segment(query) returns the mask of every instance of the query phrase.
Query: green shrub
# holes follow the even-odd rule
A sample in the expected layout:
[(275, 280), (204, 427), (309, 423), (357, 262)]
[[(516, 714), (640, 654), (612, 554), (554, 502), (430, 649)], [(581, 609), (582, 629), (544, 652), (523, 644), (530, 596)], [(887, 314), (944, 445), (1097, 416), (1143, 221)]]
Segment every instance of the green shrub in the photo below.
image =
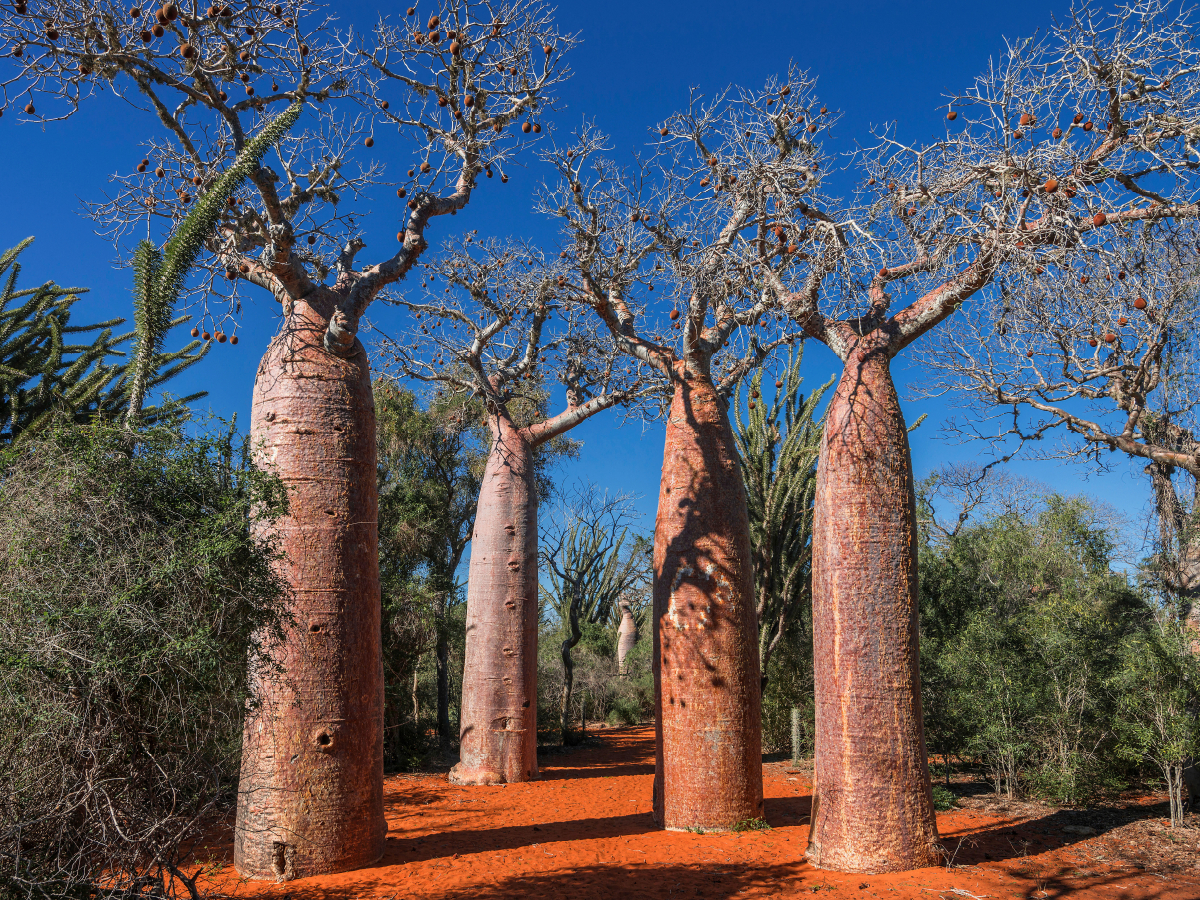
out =
[(0, 455), (0, 718), (9, 742), (0, 765), (0, 886), (24, 897), (171, 895), (184, 878), (179, 869), (211, 815), (235, 797), (247, 681), (247, 654), (256, 634), (279, 635), (286, 589), (271, 565), (275, 551), (250, 529), (250, 516), (271, 519), (286, 509), (282, 483), (253, 468), (231, 433), (193, 437), (159, 429), (135, 436), (121, 428), (93, 426), (53, 432)]

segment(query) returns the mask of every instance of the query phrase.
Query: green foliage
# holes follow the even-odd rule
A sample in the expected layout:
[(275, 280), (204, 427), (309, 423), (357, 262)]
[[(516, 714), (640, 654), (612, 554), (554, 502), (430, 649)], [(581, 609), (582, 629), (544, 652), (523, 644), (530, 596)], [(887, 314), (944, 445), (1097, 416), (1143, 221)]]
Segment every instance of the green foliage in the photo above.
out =
[[(95, 420), (115, 421), (126, 415), (130, 405), (131, 385), (121, 347), (135, 337), (135, 332), (114, 335), (113, 328), (125, 322), (119, 318), (88, 325), (71, 325), (72, 311), (84, 290), (62, 288), (50, 282), (34, 288), (17, 289), (20, 267), (17, 256), (32, 243), (32, 237), (0, 256), (0, 379), (0, 445), (33, 438), (61, 419), (81, 424)], [(198, 342), (192, 342), (176, 353), (154, 353), (154, 373), (146, 379), (149, 388), (157, 387), (205, 355)], [(202, 392), (142, 410), (142, 421), (148, 425), (177, 423), (186, 413), (186, 404), (206, 395)], [(83, 335), (92, 335), (91, 343), (78, 343)]]
[(944, 785), (935, 783), (932, 788), (932, 795), (934, 807), (938, 811), (947, 811), (956, 808), (958, 805), (957, 797)]
[(771, 826), (763, 818), (750, 818), (739, 821), (732, 826), (731, 831), (736, 833), (751, 832), (763, 832), (771, 830)]
[[(232, 163), (199, 198), (160, 253), (151, 241), (144, 240), (136, 247), (134, 258), (134, 300), (136, 332), (127, 423), (140, 423), (143, 400), (162, 364), (161, 347), (167, 331), (176, 321), (173, 312), (184, 287), (185, 278), (217, 226), (221, 215), (238, 186), (257, 169), (262, 158), (299, 118), (303, 104), (299, 100), (270, 122), (245, 144)], [(172, 376), (198, 360), (198, 356), (173, 369)]]
[[(460, 672), (463, 646), (463, 587), (456, 578), (471, 536), (489, 440), (479, 402), (440, 392), (423, 408), (416, 395), (386, 379), (375, 383), (378, 447), (380, 558), (383, 606), (386, 738), (384, 755), (389, 765), (411, 768), (427, 751), (421, 709), (434, 711), (442, 748), (447, 749), (453, 737), (450, 716), (460, 694), (451, 684), (455, 661)], [(417, 681), (414, 710), (414, 673)]]
[(1027, 514), (1014, 510), (1003, 511), (923, 549), (921, 571), (921, 621), (923, 697), (930, 750), (942, 756), (980, 759), (998, 792), (1013, 797), (1030, 792), (1059, 802), (1075, 803), (1116, 786), (1130, 773), (1120, 761), (1112, 723), (1119, 700), (1110, 689), (1130, 641), (1140, 640), (1153, 617), (1148, 600), (1128, 588), (1123, 577), (1112, 570), (1114, 545), (1111, 531), (1089, 500), (1050, 495)]
[(1117, 753), (1134, 764), (1148, 759), (1162, 771), (1167, 790), (1172, 825), (1182, 825), (1184, 808), (1183, 770), (1190, 760), (1200, 755), (1200, 726), (1195, 715), (1200, 703), (1200, 663), (1191, 645), (1195, 637), (1184, 625), (1164, 616), (1147, 629), (1130, 637), (1123, 645), (1118, 668), (1112, 679), (1116, 705), (1114, 724), (1119, 738)]
[(252, 467), (245, 445), (229, 431), (192, 438), (164, 428), (146, 430), (132, 448), (120, 426), (96, 425), (53, 430), (0, 453), (0, 715), (8, 742), (0, 761), (0, 885), (24, 896), (141, 896), (148, 883), (173, 894), (183, 876), (178, 870), (211, 811), (234, 797), (247, 688), (246, 651), (258, 635), (281, 636), (286, 586), (272, 569), (276, 551), (250, 530), (251, 517), (270, 520), (285, 512), (286, 494), (280, 481)]
[(759, 631), (760, 667), (766, 680), (763, 698), (764, 745), (771, 750), (790, 746), (790, 709), (800, 705), (809, 720), (812, 710), (811, 566), (813, 501), (823, 419), (815, 414), (833, 378), (807, 397), (801, 392), (802, 347), (793, 350), (770, 403), (761, 397), (764, 370), (758, 370), (751, 379), (744, 419), (740, 386), (734, 402), (735, 434), (747, 496)]

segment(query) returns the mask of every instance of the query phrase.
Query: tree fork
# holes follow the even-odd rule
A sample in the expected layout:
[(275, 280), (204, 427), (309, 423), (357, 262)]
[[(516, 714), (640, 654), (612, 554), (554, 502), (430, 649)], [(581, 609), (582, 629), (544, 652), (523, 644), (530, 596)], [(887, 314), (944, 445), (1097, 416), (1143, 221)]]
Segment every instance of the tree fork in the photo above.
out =
[(491, 415), (492, 444), (481, 488), (469, 566), (465, 654), (460, 721), (460, 761), (450, 772), (451, 783), (466, 785), (499, 784), (525, 781), (537, 777), (537, 679), (536, 674), (538, 602), (537, 581), (537, 504), (533, 464), (533, 448), (526, 435), (501, 413)]
[(842, 376), (827, 413), (818, 471), (813, 543), (813, 615), (816, 721), (816, 760), (808, 858), (815, 866), (846, 872), (877, 873), (933, 866), (940, 862), (924, 736), (919, 677), (915, 496), (907, 432), (889, 369), (886, 336), (877, 331), (848, 351)]
[(275, 525), (282, 573), (292, 590), (291, 621), (281, 643), (265, 645), (265, 661), (253, 671), (252, 689), (259, 706), (250, 712), (245, 723), (235, 838), (235, 866), (244, 878), (286, 880), (355, 869), (382, 857), (386, 828), (383, 811), (383, 689), (378, 554), (375, 417), (368, 358), (359, 341), (347, 358), (328, 353), (322, 341), (337, 298), (321, 289), (295, 305), (259, 366), (253, 400), (252, 433), (259, 464), (278, 473), (288, 488), (289, 514)]
[(655, 822), (669, 830), (728, 830), (739, 822), (763, 816), (759, 664), (747, 504), (733, 435), (724, 406), (707, 371), (694, 374), (681, 363), (676, 368), (674, 395), (667, 424), (662, 478), (655, 534), (654, 630), (653, 667), (655, 685), (657, 748), (653, 797)]

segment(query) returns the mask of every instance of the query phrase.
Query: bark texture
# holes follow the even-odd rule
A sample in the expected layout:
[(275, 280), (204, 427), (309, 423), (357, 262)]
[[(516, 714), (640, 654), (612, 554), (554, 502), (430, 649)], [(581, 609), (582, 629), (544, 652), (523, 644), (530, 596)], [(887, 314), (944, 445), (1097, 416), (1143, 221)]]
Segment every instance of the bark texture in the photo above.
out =
[(630, 606), (627, 601), (622, 601), (618, 604), (621, 615), (621, 619), (618, 630), (618, 645), (617, 649), (618, 665), (619, 674), (626, 674), (626, 658), (636, 645), (638, 638), (638, 629)]
[(450, 771), (451, 782), (465, 785), (519, 782), (537, 777), (537, 694), (536, 671), (538, 607), (537, 544), (537, 510), (532, 447), (526, 435), (501, 414), (491, 416), (492, 446), (485, 470), (475, 522), (469, 570), (464, 668), (460, 723), (460, 762)]
[(813, 542), (813, 614), (816, 718), (816, 760), (808, 858), (814, 865), (845, 872), (874, 873), (908, 870), (940, 863), (925, 744), (919, 678), (915, 497), (907, 433), (890, 372), (886, 349), (867, 340), (848, 352), (842, 377), (828, 410), (818, 472)]
[(655, 534), (654, 644), (657, 750), (653, 797), (655, 822), (670, 830), (688, 829), (725, 830), (747, 819), (763, 817), (759, 666), (748, 516), (744, 487), (728, 418), (708, 372), (689, 372), (679, 363), (666, 434), (663, 469)]
[(275, 469), (289, 488), (289, 514), (276, 525), (283, 573), (292, 590), (292, 621), (282, 642), (269, 647), (270, 665), (256, 667), (252, 687), (260, 706), (246, 716), (235, 840), (235, 865), (244, 878), (285, 880), (353, 869), (374, 862), (382, 856), (386, 827), (383, 812), (383, 693), (378, 556), (375, 419), (368, 359), (360, 342), (346, 359), (326, 351), (323, 341), (334, 298), (317, 292), (294, 305), (260, 365), (253, 398), (252, 434), (260, 464)]

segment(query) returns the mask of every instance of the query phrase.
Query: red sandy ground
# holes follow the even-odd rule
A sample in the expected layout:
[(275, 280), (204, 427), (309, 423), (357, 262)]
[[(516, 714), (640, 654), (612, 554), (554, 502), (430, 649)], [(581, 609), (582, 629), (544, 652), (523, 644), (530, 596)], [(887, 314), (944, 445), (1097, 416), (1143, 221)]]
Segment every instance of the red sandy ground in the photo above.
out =
[(1144, 817), (1088, 836), (1062, 832), (1063, 826), (1085, 820), (1087, 813), (1069, 813), (1038, 805), (966, 800), (973, 806), (938, 814), (939, 831), (953, 858), (950, 866), (889, 875), (848, 875), (818, 870), (804, 861), (811, 785), (807, 776), (789, 771), (786, 763), (765, 763), (765, 815), (770, 831), (735, 834), (668, 833), (655, 828), (649, 813), (653, 767), (653, 727), (600, 731), (599, 745), (545, 758), (541, 780), (518, 785), (467, 788), (450, 785), (445, 774), (389, 776), (384, 786), (389, 832), (384, 858), (373, 868), (277, 885), (237, 881), (231, 868), (214, 865), (211, 885), (218, 893), (288, 900), (375, 898), (382, 900), (486, 900), (515, 897), (614, 900), (629, 898), (679, 898), (790, 897), (813, 892), (823, 898), (944, 898), (1122, 898), (1126, 900), (1200, 900), (1200, 829), (1166, 829), (1161, 819)]

